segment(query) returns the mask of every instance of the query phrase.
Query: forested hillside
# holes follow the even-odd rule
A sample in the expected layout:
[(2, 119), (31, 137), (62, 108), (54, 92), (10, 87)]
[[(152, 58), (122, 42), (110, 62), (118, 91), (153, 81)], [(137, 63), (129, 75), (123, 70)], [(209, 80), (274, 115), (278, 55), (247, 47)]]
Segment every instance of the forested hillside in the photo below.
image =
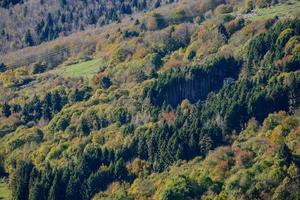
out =
[[(144, 13), (138, 12), (139, 7), (133, 6), (140, 1), (109, 1), (81, 1), (77, 3), (59, 0), (59, 13), (73, 13), (85, 28), (85, 11), (94, 8), (95, 3), (113, 8), (120, 15), (115, 20), (101, 14), (95, 18), (104, 20), (101, 28), (94, 27), (65, 37), (49, 38), (47, 43), (3, 54), (0, 66), (0, 179), (0, 198), (10, 198), (14, 200), (37, 200), (140, 199), (178, 200), (189, 199), (218, 200), (235, 199), (264, 199), (293, 200), (300, 199), (300, 46), (300, 2), (296, 0), (277, 1), (261, 0), (200, 0), (171, 2), (147, 1)], [(52, 12), (57, 3), (29, 1), (2, 4), (5, 13), (22, 8), (27, 5), (29, 9), (44, 9)], [(120, 12), (122, 5), (128, 5), (135, 13), (124, 13)], [(111, 23), (124, 14), (128, 14), (129, 18), (118, 23)], [(64, 35), (81, 29), (71, 28)], [(34, 40), (34, 46), (46, 40)], [(59, 26), (65, 25), (54, 22)]]
[(112, 22), (118, 22), (123, 18), (131, 14), (159, 7), (164, 4), (173, 3), (174, 0), (114, 0), (112, 1), (98, 0), (26, 0), (0, 0), (0, 36), (1, 46), (0, 51), (5, 52), (39, 44), (45, 41), (50, 41), (60, 36), (68, 35), (71, 33), (85, 29), (89, 27), (99, 27)]

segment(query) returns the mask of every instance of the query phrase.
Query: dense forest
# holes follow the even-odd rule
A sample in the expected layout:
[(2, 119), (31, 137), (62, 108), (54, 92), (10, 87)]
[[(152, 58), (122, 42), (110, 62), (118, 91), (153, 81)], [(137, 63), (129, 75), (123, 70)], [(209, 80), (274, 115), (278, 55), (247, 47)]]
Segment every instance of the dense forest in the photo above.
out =
[[(3, 41), (0, 69), (0, 178), (0, 199), (27, 200), (99, 200), (118, 199), (122, 200), (145, 199), (174, 200), (192, 199), (215, 200), (238, 199), (261, 199), (294, 200), (300, 199), (300, 45), (300, 2), (296, 0), (277, 1), (267, 0), (247, 0), (125, 1), (67, 1), (1, 1), (0, 15), (12, 17), (0, 21)], [(24, 26), (16, 26), (22, 18)], [(129, 20), (120, 20), (126, 15)], [(26, 8), (27, 15), (21, 13)]]
[[(60, 36), (67, 35), (71, 33), (91, 27), (99, 27), (112, 22), (118, 22), (127, 16), (136, 12), (159, 7), (164, 4), (169, 4), (174, 2), (174, 0), (114, 0), (108, 2), (104, 0), (52, 0), (48, 1), (40, 0), (1, 0), (0, 3), (0, 37), (2, 45), (1, 46), (0, 51), (3, 52), (11, 51), (29, 46), (37, 45), (43, 42), (52, 40)], [(1, 9), (2, 7), (6, 9)]]

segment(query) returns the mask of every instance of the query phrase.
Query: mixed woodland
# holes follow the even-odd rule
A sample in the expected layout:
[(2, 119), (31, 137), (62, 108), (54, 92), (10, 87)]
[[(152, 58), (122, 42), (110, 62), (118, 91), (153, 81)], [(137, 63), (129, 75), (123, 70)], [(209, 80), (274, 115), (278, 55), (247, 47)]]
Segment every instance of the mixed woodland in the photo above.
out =
[(294, 200), (300, 199), (300, 24), (299, 0), (184, 0), (174, 1), (116, 0), (112, 1), (90, 0), (48, 0), (5, 0), (0, 2), (0, 42), (0, 176), (13, 200), (101, 200), (117, 199), (121, 200), (146, 199), (171, 200), (196, 199), (210, 200), (243, 199), (261, 199)]

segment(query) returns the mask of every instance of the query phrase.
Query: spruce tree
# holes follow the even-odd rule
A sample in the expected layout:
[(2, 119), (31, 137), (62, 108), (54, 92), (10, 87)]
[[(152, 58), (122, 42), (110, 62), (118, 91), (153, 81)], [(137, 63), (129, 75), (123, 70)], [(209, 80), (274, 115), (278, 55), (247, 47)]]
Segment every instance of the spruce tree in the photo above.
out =
[(11, 108), (9, 104), (6, 102), (5, 102), (2, 107), (2, 112), (3, 116), (8, 117), (12, 114), (11, 113), (10, 108)]

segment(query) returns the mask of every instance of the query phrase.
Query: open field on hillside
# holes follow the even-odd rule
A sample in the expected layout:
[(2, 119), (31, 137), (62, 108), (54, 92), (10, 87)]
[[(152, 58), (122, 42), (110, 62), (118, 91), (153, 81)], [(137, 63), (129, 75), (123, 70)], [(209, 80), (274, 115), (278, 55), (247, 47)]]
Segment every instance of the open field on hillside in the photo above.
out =
[(300, 1), (298, 0), (290, 0), (283, 4), (280, 4), (266, 8), (258, 9), (254, 10), (255, 15), (253, 15), (252, 19), (255, 20), (261, 20), (276, 17), (274, 16), (283, 17), (287, 17), (294, 16), (298, 13), (296, 12), (300, 12)]
[(97, 73), (102, 66), (104, 65), (104, 61), (101, 59), (94, 59), (92, 60), (91, 60), (72, 65), (64, 66), (55, 70), (55, 73), (60, 73), (58, 74), (64, 75), (70, 77), (77, 77), (81, 76), (86, 77), (90, 77)]

